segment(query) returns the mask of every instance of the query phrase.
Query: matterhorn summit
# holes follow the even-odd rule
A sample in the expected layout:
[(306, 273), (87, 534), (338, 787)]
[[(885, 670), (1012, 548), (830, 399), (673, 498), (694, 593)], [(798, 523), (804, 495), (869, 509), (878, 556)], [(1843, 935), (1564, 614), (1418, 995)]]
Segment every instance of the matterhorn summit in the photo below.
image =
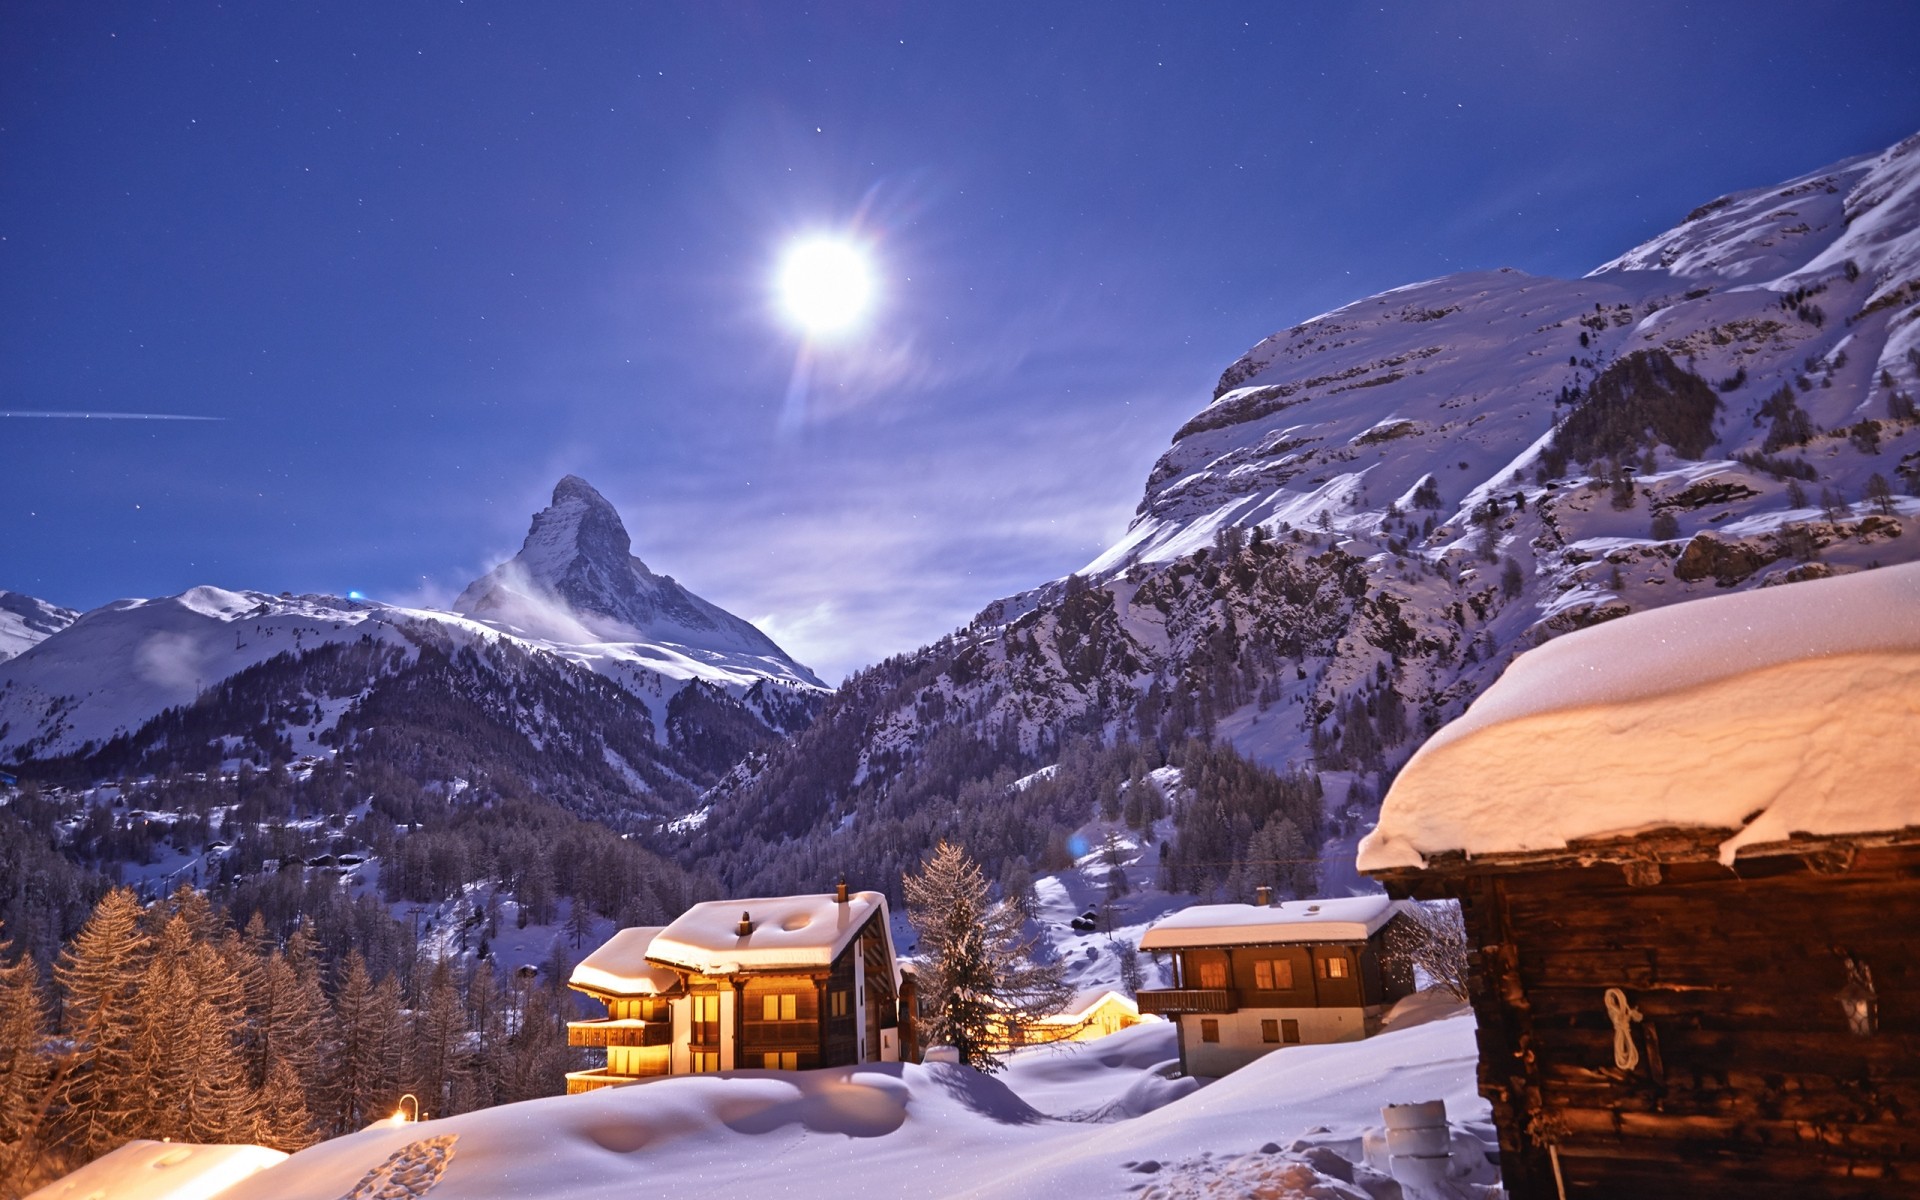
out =
[(655, 574), (631, 550), (631, 540), (615, 508), (587, 480), (568, 474), (555, 487), (550, 506), (535, 514), (521, 551), (466, 588), (453, 605), (457, 612), (537, 638), (564, 644), (647, 643), (672, 647), (696, 658), (745, 656), (782, 663), (799, 679), (818, 686), (819, 680), (753, 625), (692, 593), (669, 576)]

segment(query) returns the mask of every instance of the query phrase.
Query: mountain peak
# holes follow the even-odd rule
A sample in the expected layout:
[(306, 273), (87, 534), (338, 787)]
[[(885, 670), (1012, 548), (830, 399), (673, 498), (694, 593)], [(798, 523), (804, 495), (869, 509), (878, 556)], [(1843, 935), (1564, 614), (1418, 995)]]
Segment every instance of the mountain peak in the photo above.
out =
[(777, 660), (807, 682), (818, 681), (752, 624), (696, 596), (669, 577), (656, 575), (631, 550), (631, 539), (615, 507), (585, 479), (569, 473), (555, 485), (550, 505), (535, 514), (520, 552), (469, 586), (454, 603), (456, 611), (558, 642), (647, 642), (714, 654)]
[(564, 594), (568, 577), (580, 574), (583, 568), (597, 567), (618, 573), (631, 561), (631, 539), (616, 509), (588, 481), (569, 473), (554, 487), (550, 506), (535, 514), (518, 559), (538, 581)]

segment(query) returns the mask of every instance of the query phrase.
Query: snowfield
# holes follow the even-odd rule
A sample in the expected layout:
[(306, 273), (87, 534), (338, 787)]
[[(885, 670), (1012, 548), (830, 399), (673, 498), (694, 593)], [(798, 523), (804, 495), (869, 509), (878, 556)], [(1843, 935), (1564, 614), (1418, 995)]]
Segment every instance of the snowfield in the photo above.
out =
[(1368, 1199), (1399, 1195), (1398, 1185), (1365, 1165), (1370, 1132), (1378, 1155), (1379, 1109), (1386, 1104), (1441, 1099), (1447, 1103), (1463, 1195), (1482, 1195), (1495, 1178), (1483, 1155), (1492, 1138), (1485, 1105), (1474, 1090), (1476, 1052), (1471, 1015), (1460, 1012), (1416, 1024), (1431, 1008), (1413, 1003), (1398, 1027), (1360, 1044), (1292, 1047), (1207, 1086), (1165, 1077), (1176, 1054), (1171, 1025), (1147, 1024), (1095, 1042), (1020, 1051), (1005, 1074), (993, 1078), (956, 1065), (875, 1064), (794, 1073), (747, 1071), (684, 1077), (500, 1107), (415, 1126), (385, 1124), (313, 1147), (223, 1193), (222, 1200), (335, 1200), (392, 1157), (427, 1138), (457, 1137), (434, 1200), (620, 1199), (675, 1189), (723, 1188), (727, 1194), (805, 1197), (997, 1197), (1254, 1195)]

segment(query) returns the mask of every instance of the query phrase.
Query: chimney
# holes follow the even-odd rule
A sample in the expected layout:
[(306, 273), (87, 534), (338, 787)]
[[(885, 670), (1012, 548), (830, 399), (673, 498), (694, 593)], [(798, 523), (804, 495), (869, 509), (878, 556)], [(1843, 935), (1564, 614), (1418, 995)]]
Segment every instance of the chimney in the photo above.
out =
[(836, 885), (834, 897), (835, 903), (840, 904), (845, 904), (849, 902), (849, 892), (847, 883), (843, 877)]
[(1255, 905), (1268, 908), (1272, 903), (1272, 889), (1268, 886), (1258, 886), (1256, 890), (1256, 896)]
[(744, 937), (750, 935), (755, 928), (748, 912), (743, 911), (742, 915), (736, 929), (738, 936)]

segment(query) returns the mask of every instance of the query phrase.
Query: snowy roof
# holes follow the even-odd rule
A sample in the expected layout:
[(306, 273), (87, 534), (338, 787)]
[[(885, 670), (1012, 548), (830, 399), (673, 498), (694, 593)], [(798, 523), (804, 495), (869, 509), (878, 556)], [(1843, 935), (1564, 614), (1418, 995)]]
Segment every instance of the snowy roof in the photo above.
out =
[(1403, 769), (1384, 803), (1378, 827), (1359, 846), (1362, 871), (1421, 866), (1426, 856), (1450, 850), (1476, 854), (1559, 850), (1572, 841), (1676, 826), (1737, 831), (1720, 845), (1720, 859), (1730, 865), (1742, 846), (1783, 841), (1795, 834), (1834, 835), (1895, 831), (1920, 823), (1920, 793), (1913, 788), (1914, 746), (1920, 745), (1920, 563), (1671, 605), (1572, 633), (1521, 656), (1465, 713), (1430, 739)]
[(289, 1158), (285, 1152), (256, 1145), (199, 1145), (138, 1139), (129, 1142), (28, 1196), (27, 1200), (90, 1200), (94, 1197), (110, 1197), (114, 1200), (199, 1200), (219, 1194), (240, 1180)]
[[(708, 975), (723, 975), (749, 969), (828, 968), (875, 911), (879, 913), (883, 934), (888, 928), (886, 898), (878, 892), (858, 891), (842, 904), (831, 894), (787, 896), (708, 901), (693, 906), (653, 938), (648, 958)], [(743, 913), (751, 914), (752, 932), (742, 936), (736, 930)], [(890, 958), (892, 953), (890, 933), (886, 933)]]
[(1365, 940), (1400, 912), (1404, 905), (1383, 895), (1354, 897), (1291, 901), (1268, 906), (1233, 904), (1195, 906), (1176, 912), (1156, 923), (1140, 938), (1143, 951), (1217, 946)]
[(586, 956), (574, 969), (569, 981), (572, 986), (620, 996), (657, 995), (676, 990), (680, 985), (680, 976), (669, 968), (648, 963), (647, 956), (650, 945), (664, 927), (648, 926), (624, 928)]

